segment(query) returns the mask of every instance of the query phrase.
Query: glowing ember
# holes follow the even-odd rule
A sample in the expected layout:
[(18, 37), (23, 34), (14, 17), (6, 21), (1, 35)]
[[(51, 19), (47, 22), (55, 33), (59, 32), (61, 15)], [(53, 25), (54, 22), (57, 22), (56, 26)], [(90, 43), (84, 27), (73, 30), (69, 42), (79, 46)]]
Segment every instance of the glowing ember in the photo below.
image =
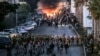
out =
[(44, 15), (45, 13), (47, 17), (54, 17), (58, 14), (62, 12), (60, 11), (63, 6), (63, 4), (64, 3), (60, 2), (58, 3), (56, 8), (53, 8), (52, 4), (51, 6), (43, 6), (42, 3), (38, 3), (38, 10), (39, 8)]

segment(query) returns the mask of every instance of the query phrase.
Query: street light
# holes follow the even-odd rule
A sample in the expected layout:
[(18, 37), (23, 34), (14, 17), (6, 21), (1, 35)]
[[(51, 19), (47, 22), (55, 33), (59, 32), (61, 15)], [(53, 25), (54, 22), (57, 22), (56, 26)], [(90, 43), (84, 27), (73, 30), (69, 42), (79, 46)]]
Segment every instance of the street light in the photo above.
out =
[(18, 17), (17, 8), (16, 10), (16, 27), (17, 25), (18, 21)]
[[(18, 19), (17, 8), (16, 10), (16, 27), (17, 25), (17, 19)], [(15, 0), (13, 0), (14, 4), (16, 4), (18, 2)]]

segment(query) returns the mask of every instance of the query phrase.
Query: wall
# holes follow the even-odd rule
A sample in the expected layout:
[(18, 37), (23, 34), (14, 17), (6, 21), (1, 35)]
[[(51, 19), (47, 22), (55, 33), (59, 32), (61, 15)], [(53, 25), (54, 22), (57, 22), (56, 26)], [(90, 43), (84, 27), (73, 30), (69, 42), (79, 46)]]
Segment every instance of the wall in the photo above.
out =
[(74, 0), (71, 0), (71, 13), (75, 13), (76, 9), (75, 11), (75, 4)]
[(92, 27), (92, 17), (91, 19), (87, 17), (90, 16), (91, 16), (89, 10), (88, 11), (88, 6), (85, 6), (84, 4), (83, 9), (83, 27)]

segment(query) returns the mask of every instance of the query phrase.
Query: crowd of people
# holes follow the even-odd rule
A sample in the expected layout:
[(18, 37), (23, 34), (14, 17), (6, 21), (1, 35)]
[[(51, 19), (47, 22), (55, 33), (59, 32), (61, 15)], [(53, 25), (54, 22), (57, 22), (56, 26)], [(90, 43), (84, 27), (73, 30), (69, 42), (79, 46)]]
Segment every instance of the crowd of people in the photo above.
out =
[[(46, 36), (42, 37), (44, 36), (41, 37), (41, 36), (38, 37), (34, 36), (30, 36), (32, 37), (26, 38), (26, 37), (18, 39), (15, 41), (13, 42), (15, 42), (11, 50), (8, 50), (8, 56), (12, 53), (12, 49), (13, 50), (16, 50), (14, 52), (16, 53), (13, 55), (18, 56), (28, 56), (26, 55), (31, 56), (36, 56), (47, 55), (56, 56), (56, 53), (54, 51), (55, 48), (57, 48), (57, 51), (61, 54), (62, 54), (62, 50), (65, 49), (66, 54), (67, 52), (69, 47), (72, 46), (81, 46), (82, 45), (82, 41), (81, 38), (77, 37), (73, 37), (67, 36), (68, 37), (62, 36), (63, 37), (59, 36), (61, 37), (57, 36), (56, 37), (48, 36), (44, 37)], [(11, 53), (9, 53), (10, 51)]]
[[(82, 39), (78, 36), (66, 36), (68, 37), (64, 36), (59, 36), (53, 37), (55, 36), (51, 37), (53, 36), (46, 36), (40, 37), (42, 36), (36, 37), (38, 36), (27, 35), (29, 36), (14, 37), (16, 38), (12, 39), (12, 48), (7, 48), (7, 56), (12, 56), (12, 51), (14, 48), (15, 52), (14, 50), (15, 54), (13, 55), (18, 56), (26, 56), (24, 55), (31, 56), (40, 56), (44, 54), (47, 55), (56, 56), (55, 52), (54, 51), (55, 48), (57, 48), (57, 50), (61, 55), (62, 53), (63, 47), (65, 50), (67, 54), (67, 52), (69, 47), (72, 46), (81, 46), (82, 44)], [(38, 25), (45, 24), (47, 24), (49, 26), (53, 26), (58, 27), (59, 23), (61, 25), (62, 24), (66, 24), (64, 25), (69, 24), (71, 24), (75, 26), (76, 25), (78, 25), (76, 20), (74, 16), (72, 17), (70, 13), (68, 13), (65, 11), (63, 11), (62, 15), (57, 16), (58, 19), (45, 20), (39, 21), (41, 20), (35, 20)]]

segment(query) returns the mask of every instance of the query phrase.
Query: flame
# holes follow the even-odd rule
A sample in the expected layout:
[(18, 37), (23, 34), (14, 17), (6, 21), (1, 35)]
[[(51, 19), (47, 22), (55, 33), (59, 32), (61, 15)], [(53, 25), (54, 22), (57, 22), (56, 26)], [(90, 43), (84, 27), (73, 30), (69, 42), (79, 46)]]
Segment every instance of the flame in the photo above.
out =
[(59, 2), (57, 8), (53, 8), (43, 7), (41, 3), (38, 4), (38, 9), (41, 9), (41, 11), (44, 15), (45, 13), (47, 17), (55, 17), (56, 15), (61, 13), (61, 11), (60, 11), (63, 6), (63, 3), (61, 2)]
[(52, 17), (56, 15), (59, 11), (59, 9), (44, 9), (41, 11), (49, 17)]

